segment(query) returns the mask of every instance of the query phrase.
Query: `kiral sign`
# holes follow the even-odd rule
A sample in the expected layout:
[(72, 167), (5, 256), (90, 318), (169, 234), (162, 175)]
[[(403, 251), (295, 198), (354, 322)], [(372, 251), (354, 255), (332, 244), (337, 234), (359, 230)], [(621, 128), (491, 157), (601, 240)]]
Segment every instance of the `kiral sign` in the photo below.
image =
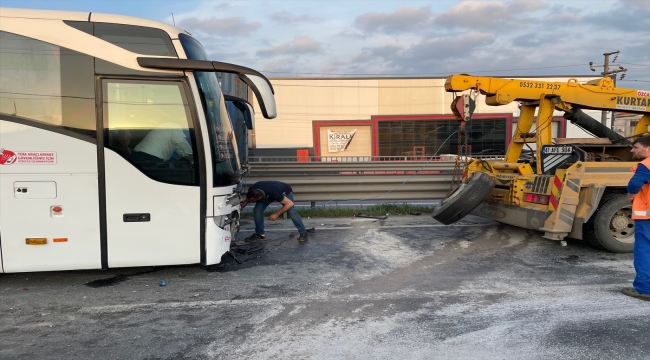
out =
[(329, 152), (342, 152), (346, 150), (350, 144), (357, 130), (357, 129), (350, 130), (346, 131), (337, 131), (327, 129), (328, 137), (328, 142)]
[(53, 165), (57, 163), (57, 153), (52, 151), (14, 151), (6, 149), (0, 149), (0, 165), (12, 165), (16, 164), (18, 165), (22, 164), (27, 165)]

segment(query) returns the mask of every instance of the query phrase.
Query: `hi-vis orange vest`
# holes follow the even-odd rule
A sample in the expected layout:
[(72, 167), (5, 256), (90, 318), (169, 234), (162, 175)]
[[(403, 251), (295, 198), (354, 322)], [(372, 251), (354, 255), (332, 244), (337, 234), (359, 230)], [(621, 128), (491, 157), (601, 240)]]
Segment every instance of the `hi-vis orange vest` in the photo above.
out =
[[(650, 183), (642, 186), (641, 190), (635, 197), (633, 201), (632, 208), (632, 218), (636, 220), (645, 220), (650, 219)], [(639, 164), (643, 164), (650, 170), (650, 157), (648, 157), (632, 168), (632, 172), (635, 172)]]

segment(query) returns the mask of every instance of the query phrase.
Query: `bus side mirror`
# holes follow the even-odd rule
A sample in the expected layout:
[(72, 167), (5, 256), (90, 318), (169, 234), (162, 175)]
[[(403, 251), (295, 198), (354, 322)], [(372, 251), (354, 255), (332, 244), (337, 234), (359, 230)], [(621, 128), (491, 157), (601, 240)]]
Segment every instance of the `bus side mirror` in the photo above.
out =
[(247, 110), (245, 119), (247, 127), (250, 130), (254, 129), (255, 125), (255, 116), (253, 108), (249, 103), (245, 103), (244, 105), (246, 106)]
[(224, 72), (237, 74), (241, 80), (245, 82), (251, 89), (255, 95), (260, 107), (263, 116), (268, 119), (272, 119), (277, 117), (277, 112), (273, 88), (269, 80), (262, 74), (255, 70), (242, 66), (228, 63), (212, 61), (212, 65), (217, 72)]
[(253, 91), (259, 103), (263, 116), (268, 119), (272, 119), (277, 117), (277, 112), (274, 94), (272, 89), (269, 85), (268, 80), (265, 80), (258, 76), (247, 74), (237, 74)]
[(224, 95), (225, 100), (230, 103), (234, 104), (235, 107), (242, 113), (247, 129), (252, 130), (255, 126), (255, 113), (253, 108), (251, 104), (247, 101), (243, 99), (234, 96), (228, 95)]

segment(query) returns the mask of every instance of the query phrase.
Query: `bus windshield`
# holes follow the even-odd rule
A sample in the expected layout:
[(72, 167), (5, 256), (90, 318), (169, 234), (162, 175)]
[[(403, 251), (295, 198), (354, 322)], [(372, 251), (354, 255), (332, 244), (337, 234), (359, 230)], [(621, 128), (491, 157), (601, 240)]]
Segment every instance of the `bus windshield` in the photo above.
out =
[[(194, 71), (205, 115), (208, 124), (214, 174), (213, 187), (233, 185), (238, 183), (241, 173), (241, 169), (235, 136), (222, 93), (217, 80), (216, 73), (210, 72)], [(205, 51), (201, 44), (191, 37), (180, 33), (179, 38), (188, 58), (194, 60), (209, 60)]]

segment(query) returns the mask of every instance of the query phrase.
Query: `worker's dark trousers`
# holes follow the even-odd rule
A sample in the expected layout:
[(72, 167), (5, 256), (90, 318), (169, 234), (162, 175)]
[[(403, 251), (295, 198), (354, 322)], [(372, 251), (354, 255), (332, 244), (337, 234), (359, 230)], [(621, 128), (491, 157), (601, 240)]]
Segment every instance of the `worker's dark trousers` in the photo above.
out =
[(635, 233), (634, 256), (634, 266), (637, 274), (635, 279), (633, 285), (637, 292), (641, 294), (650, 294), (650, 220), (635, 220)]

